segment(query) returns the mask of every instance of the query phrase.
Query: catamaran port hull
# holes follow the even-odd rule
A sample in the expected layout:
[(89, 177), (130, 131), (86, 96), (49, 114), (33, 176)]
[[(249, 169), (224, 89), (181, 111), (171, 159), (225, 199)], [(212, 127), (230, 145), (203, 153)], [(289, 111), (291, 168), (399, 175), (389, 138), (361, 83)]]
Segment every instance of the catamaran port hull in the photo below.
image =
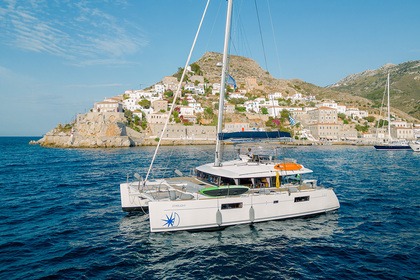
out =
[(120, 184), (121, 203), (122, 209), (123, 211), (128, 212), (132, 212), (139, 211), (143, 212), (148, 210), (148, 202), (149, 200), (143, 196), (141, 192), (139, 190), (140, 187), (138, 182), (135, 182), (131, 183), (124, 183)]

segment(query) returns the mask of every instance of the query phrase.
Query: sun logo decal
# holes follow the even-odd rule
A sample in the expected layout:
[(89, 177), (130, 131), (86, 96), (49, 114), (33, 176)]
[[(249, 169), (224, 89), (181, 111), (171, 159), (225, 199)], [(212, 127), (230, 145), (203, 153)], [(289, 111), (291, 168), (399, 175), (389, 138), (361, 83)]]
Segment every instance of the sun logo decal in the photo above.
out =
[(166, 222), (162, 225), (165, 227), (177, 227), (179, 225), (180, 219), (179, 215), (175, 212), (172, 212), (170, 216), (166, 215), (165, 215), (166, 217), (161, 221)]

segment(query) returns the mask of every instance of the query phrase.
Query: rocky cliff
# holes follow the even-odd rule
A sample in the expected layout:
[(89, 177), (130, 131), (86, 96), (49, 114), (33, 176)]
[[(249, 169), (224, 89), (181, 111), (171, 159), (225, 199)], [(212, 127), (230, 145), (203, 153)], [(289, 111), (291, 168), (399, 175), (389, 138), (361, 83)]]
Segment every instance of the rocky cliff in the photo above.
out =
[(136, 145), (136, 141), (130, 138), (127, 134), (127, 130), (125, 124), (124, 125), (125, 119), (123, 113), (111, 112), (91, 112), (84, 114), (79, 114), (76, 120), (73, 124), (64, 126), (64, 127), (60, 125), (49, 132), (41, 139), (36, 142), (42, 146), (74, 148), (97, 148), (120, 147), (128, 147)]

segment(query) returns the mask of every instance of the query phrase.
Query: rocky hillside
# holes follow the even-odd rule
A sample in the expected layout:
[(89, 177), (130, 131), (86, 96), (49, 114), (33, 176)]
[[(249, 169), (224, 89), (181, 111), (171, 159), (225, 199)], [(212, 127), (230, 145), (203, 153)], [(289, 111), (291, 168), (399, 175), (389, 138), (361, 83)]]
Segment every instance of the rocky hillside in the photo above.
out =
[[(393, 72), (398, 73), (398, 79), (394, 76), (392, 86), (394, 89), (393, 101), (391, 106), (397, 108), (396, 113), (402, 117), (410, 121), (414, 121), (420, 118), (419, 98), (420, 86), (419, 61), (415, 62), (409, 62), (398, 65), (387, 65), (378, 70), (368, 71), (358, 74), (352, 75), (330, 87), (320, 87), (297, 79), (291, 80), (277, 79), (271, 76), (270, 73), (263, 69), (253, 60), (249, 58), (238, 56), (231, 56), (229, 63), (229, 72), (235, 79), (239, 88), (245, 86), (245, 78), (250, 77), (256, 78), (259, 88), (252, 91), (251, 94), (255, 96), (266, 96), (266, 94), (278, 91), (290, 96), (297, 92), (307, 95), (312, 95), (316, 96), (317, 100), (334, 100), (339, 103), (348, 106), (354, 106), (372, 112), (376, 112), (380, 106), (378, 103), (382, 100), (383, 91), (386, 79), (386, 75), (387, 69), (391, 68)], [(195, 63), (199, 65), (202, 72), (206, 79), (212, 83), (220, 83), (222, 54), (213, 52), (207, 52)]]
[[(297, 79), (291, 80), (277, 79), (271, 76), (268, 72), (263, 69), (252, 59), (240, 56), (231, 56), (229, 63), (229, 72), (234, 78), (239, 88), (245, 85), (245, 78), (250, 77), (255, 77), (261, 89), (252, 90), (251, 94), (255, 96), (265, 96), (269, 93), (278, 91), (287, 95), (292, 95), (298, 92), (307, 95), (315, 95), (317, 100), (334, 100), (339, 103), (348, 106), (354, 106), (364, 110), (368, 110), (376, 104), (363, 96), (352, 94), (352, 91), (345, 90), (341, 90), (337, 87), (330, 87), (326, 88), (317, 86)], [(217, 66), (222, 62), (222, 57), (221, 53), (207, 52), (195, 63), (199, 65), (202, 72), (206, 79), (213, 83), (220, 83), (221, 66)], [(397, 113), (405, 119), (412, 119), (402, 111), (397, 110)]]
[[(229, 74), (235, 79), (238, 86), (240, 88), (245, 86), (245, 78), (251, 77), (256, 78), (258, 84), (261, 85), (262, 90), (254, 90), (257, 95), (258, 91), (268, 93), (278, 90), (286, 94), (295, 94), (300, 89), (295, 87), (295, 82), (281, 79), (276, 79), (270, 75), (270, 73), (260, 67), (254, 60), (244, 57), (231, 55), (229, 62)], [(222, 62), (222, 54), (213, 52), (207, 52), (196, 62), (200, 67), (205, 77), (212, 83), (220, 83), (221, 67), (217, 65)]]
[(369, 70), (348, 76), (335, 84), (329, 87), (335, 91), (357, 96), (363, 97), (370, 100), (376, 106), (380, 106), (385, 90), (388, 71), (390, 74), (390, 91), (391, 107), (397, 108), (413, 117), (420, 119), (420, 60), (402, 63), (397, 65), (391, 64), (387, 64), (376, 70)]

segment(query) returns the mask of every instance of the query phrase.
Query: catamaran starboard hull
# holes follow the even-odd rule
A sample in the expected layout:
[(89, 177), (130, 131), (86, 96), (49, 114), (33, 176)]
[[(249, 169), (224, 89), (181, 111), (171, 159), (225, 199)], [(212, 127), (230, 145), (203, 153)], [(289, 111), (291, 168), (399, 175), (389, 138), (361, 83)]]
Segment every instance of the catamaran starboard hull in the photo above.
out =
[(162, 232), (186, 230), (207, 230), (227, 227), (228, 226), (291, 218), (308, 216), (327, 212), (335, 210), (340, 207), (337, 197), (332, 189), (316, 189), (306, 192), (278, 192), (274, 191), (268, 194), (248, 194), (236, 197), (211, 198), (207, 199), (179, 201), (153, 201), (149, 202), (149, 212), (150, 228), (151, 232)]

